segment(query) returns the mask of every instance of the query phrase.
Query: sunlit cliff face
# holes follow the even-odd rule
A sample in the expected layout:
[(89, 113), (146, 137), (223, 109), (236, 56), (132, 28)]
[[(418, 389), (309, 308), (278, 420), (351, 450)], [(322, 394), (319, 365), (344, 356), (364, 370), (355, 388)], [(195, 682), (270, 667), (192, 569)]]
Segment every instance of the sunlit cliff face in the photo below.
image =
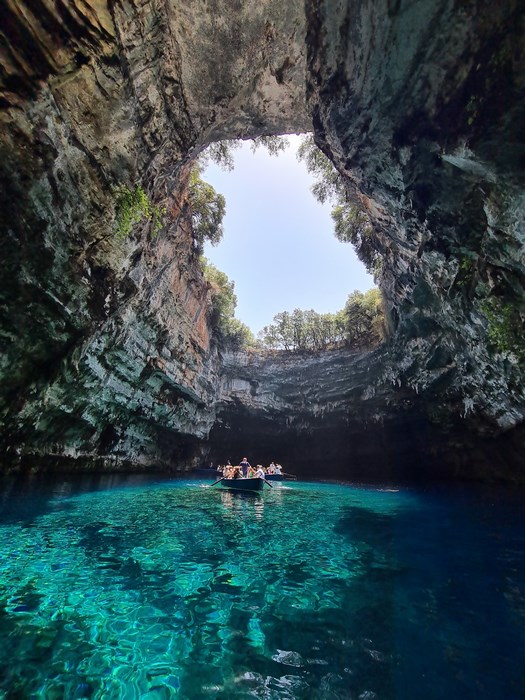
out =
[[(210, 340), (208, 291), (196, 262), (184, 197), (189, 160), (206, 144), (214, 140), (314, 129), (318, 143), (347, 178), (350, 195), (368, 211), (375, 224), (374, 242), (384, 261), (379, 279), (396, 329), (390, 348), (370, 358), (369, 382), (356, 369), (363, 391), (352, 391), (352, 358), (344, 361), (347, 386), (331, 397), (323, 371), (308, 374), (319, 410), (304, 409), (300, 401), (280, 402), (281, 387), (264, 394), (275, 425), (290, 425), (324, 440), (320, 416), (341, 415), (336, 429), (344, 456), (364, 419), (373, 416), (376, 436), (390, 418), (403, 422), (403, 406), (428, 427), (433, 439), (414, 446), (414, 456), (432, 452), (437, 441), (457, 455), (463, 446), (498, 435), (498, 473), (518, 475), (523, 416), (523, 218), (524, 8), (517, 0), (495, 6), (473, 1), (369, 2), (221, 2), (215, 3), (69, 3), (67, 8), (21, 2), (7, 6), (2, 24), (0, 98), (1, 116), (2, 336), (2, 413), (4, 448), (14, 464), (37, 456), (83, 457), (111, 468), (178, 464), (201, 452), (212, 427), (224, 424), (230, 403), (223, 360)], [(169, 215), (158, 237), (145, 225), (123, 241), (111, 234), (115, 187), (140, 185)], [(250, 402), (264, 383), (253, 378)], [(241, 391), (234, 402), (251, 410)], [(461, 461), (461, 474), (469, 473), (468, 459)]]

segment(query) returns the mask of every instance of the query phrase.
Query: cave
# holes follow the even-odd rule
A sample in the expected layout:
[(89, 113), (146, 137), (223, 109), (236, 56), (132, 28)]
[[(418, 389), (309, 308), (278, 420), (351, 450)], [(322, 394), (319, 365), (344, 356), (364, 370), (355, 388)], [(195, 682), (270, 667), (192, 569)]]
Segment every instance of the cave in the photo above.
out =
[[(279, 459), (301, 465), (304, 473), (343, 478), (443, 478), (523, 481), (524, 416), (524, 227), (525, 7), (517, 0), (494, 4), (479, 0), (371, 1), (241, 2), (88, 2), (78, 3), (11, 2), (2, 8), (0, 98), (2, 271), (1, 302), (1, 447), (5, 469), (183, 470), (210, 458), (238, 458), (248, 442), (260, 460)], [(340, 351), (319, 356), (266, 358), (224, 351), (214, 340), (209, 318), (210, 296), (198, 264), (186, 205), (188, 176), (194, 159), (207, 145), (221, 140), (309, 132), (346, 180), (349, 195), (365, 209), (374, 224), (374, 244), (382, 259), (378, 283), (387, 302), (392, 329), (387, 344), (371, 352)], [(115, 191), (139, 186), (167, 215), (159, 232), (145, 221), (124, 238), (114, 235)]]

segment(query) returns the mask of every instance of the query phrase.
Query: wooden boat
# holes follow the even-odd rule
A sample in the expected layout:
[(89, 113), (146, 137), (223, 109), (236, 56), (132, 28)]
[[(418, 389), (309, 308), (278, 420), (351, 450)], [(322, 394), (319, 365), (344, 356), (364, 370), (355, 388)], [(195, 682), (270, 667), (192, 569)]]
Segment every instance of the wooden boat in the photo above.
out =
[(265, 476), (266, 480), (271, 481), (283, 481), (284, 477), (283, 474), (266, 474)]
[(248, 491), (252, 492), (261, 491), (264, 485), (264, 480), (260, 478), (254, 477), (252, 478), (225, 478), (220, 482), (223, 487), (235, 490)]

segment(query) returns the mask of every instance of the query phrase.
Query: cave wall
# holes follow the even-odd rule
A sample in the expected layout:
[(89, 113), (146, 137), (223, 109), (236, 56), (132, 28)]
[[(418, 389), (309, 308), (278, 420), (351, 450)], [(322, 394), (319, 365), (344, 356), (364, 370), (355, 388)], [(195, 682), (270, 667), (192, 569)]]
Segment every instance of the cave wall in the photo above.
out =
[[(349, 193), (368, 210), (376, 225), (374, 242), (383, 259), (378, 281), (398, 323), (389, 361), (392, 379), (429, 396), (429, 404), (443, 404), (451, 414), (465, 417), (482, 434), (498, 434), (522, 423), (524, 416), (523, 372), (525, 337), (521, 329), (525, 321), (524, 271), (524, 145), (525, 14), (522, 2), (421, 2), (308, 3), (308, 94), (319, 143), (334, 159), (347, 178)], [(516, 332), (503, 332), (503, 318)], [(491, 342), (501, 330), (500, 343)]]
[[(15, 464), (62, 457), (70, 467), (78, 457), (114, 469), (133, 465), (169, 467), (202, 455), (210, 429), (220, 445), (227, 421), (256, 422), (260, 409), (245, 392), (224, 396), (229, 369), (212, 341), (208, 327), (209, 293), (197, 263), (184, 197), (190, 159), (212, 140), (315, 129), (316, 139), (347, 179), (349, 194), (367, 209), (375, 225), (373, 241), (383, 260), (379, 278), (396, 330), (389, 346), (376, 357), (374, 388), (382, 420), (372, 420), (361, 390), (351, 391), (355, 361), (336, 359), (334, 373), (351, 383), (334, 403), (321, 358), (309, 371), (319, 410), (305, 414), (298, 396), (273, 405), (272, 392), (266, 392), (268, 434), (304, 423), (304, 436), (319, 430), (325, 442), (348, 452), (349, 437), (375, 425), (379, 457), (404, 423), (408, 434), (430, 435), (428, 439), (412, 440), (415, 461), (441, 439), (451, 449), (487, 440), (496, 452), (508, 436), (507, 473), (519, 469), (524, 402), (523, 359), (516, 346), (495, 345), (485, 303), (519, 329), (523, 324), (524, 235), (523, 208), (524, 8), (517, 0), (494, 4), (481, 0), (351, 0), (339, 2), (184, 2), (155, 0), (136, 2), (8, 2), (1, 9), (0, 38), (0, 224), (3, 242), (0, 299), (0, 413), (4, 459)], [(139, 184), (168, 212), (163, 230), (155, 237), (150, 225), (139, 226), (125, 241), (113, 235), (114, 188)], [(296, 364), (285, 359), (277, 374), (287, 387)]]
[[(2, 441), (7, 461), (33, 463), (45, 456), (61, 457), (71, 469), (77, 457), (114, 469), (138, 464), (168, 467), (190, 457), (213, 423), (219, 360), (208, 329), (209, 292), (197, 262), (184, 196), (190, 158), (212, 138), (247, 136), (306, 128), (304, 65), (304, 12), (297, 6), (287, 9), (277, 2), (240, 3), (218, 2), (211, 12), (206, 4), (152, 2), (6, 3), (2, 11), (0, 97), (2, 128), (0, 139), (1, 222), (4, 244), (1, 298), (2, 355), (0, 408), (3, 426)], [(114, 236), (114, 189), (141, 185), (157, 205), (167, 207), (166, 224), (156, 238), (149, 226), (138, 227), (128, 239), (120, 240)]]
[(341, 349), (322, 353), (226, 353), (223, 359), (216, 419), (208, 441), (209, 459), (216, 464), (235, 463), (245, 456), (254, 463), (280, 462), (286, 471), (308, 477), (368, 481), (429, 482), (443, 480), (523, 481), (525, 476), (522, 458), (523, 427), (519, 426), (496, 437), (480, 434), (477, 425), (446, 409), (438, 388), (432, 399), (426, 391), (419, 395), (407, 384), (389, 377), (391, 348), (385, 346), (370, 350)]

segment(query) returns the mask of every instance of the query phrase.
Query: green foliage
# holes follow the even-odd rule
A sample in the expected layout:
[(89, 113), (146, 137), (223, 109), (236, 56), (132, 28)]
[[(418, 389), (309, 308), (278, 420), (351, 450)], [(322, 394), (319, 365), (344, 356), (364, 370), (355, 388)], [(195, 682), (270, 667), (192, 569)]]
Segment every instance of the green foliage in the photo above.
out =
[(258, 346), (258, 344), (253, 334), (247, 325), (241, 322), (238, 318), (233, 317), (228, 319), (223, 330), (223, 339), (226, 346), (231, 350), (241, 350)]
[(342, 177), (331, 162), (316, 145), (312, 135), (304, 136), (298, 151), (298, 158), (306, 163), (307, 170), (317, 179), (311, 189), (316, 199), (322, 203), (332, 201), (334, 205), (331, 214), (334, 224), (334, 231), (337, 238), (343, 242), (349, 242), (353, 244), (359, 257), (364, 264), (368, 271), (376, 275), (380, 272), (381, 258), (374, 241), (373, 230), (369, 217), (364, 211), (348, 201), (348, 194)]
[(243, 141), (236, 139), (224, 140), (215, 142), (208, 145), (199, 158), (199, 166), (202, 170), (208, 165), (210, 161), (227, 171), (232, 171), (234, 167), (234, 151), (238, 149)]
[(313, 135), (309, 134), (304, 136), (298, 149), (297, 154), (298, 159), (304, 162), (309, 173), (313, 175), (317, 180), (312, 187), (312, 192), (319, 202), (324, 203), (330, 200), (334, 201), (340, 204), (344, 203), (346, 199), (346, 192), (343, 179), (332, 163), (318, 147), (315, 143)]
[(332, 209), (331, 216), (334, 222), (334, 231), (336, 238), (342, 242), (349, 242), (353, 244), (357, 251), (360, 258), (369, 272), (376, 274), (380, 271), (380, 266), (381, 258), (374, 245), (373, 230), (368, 216), (362, 211), (346, 203), (337, 205)]
[[(233, 170), (234, 166), (234, 151), (242, 146), (243, 140), (239, 139), (226, 139), (224, 140), (212, 143), (205, 149), (199, 159), (199, 168), (204, 169), (208, 165), (210, 161), (227, 171)], [(258, 136), (251, 140), (251, 150), (254, 152), (261, 147), (266, 149), (270, 155), (277, 155), (285, 150), (289, 144), (288, 138), (280, 136)]]
[(251, 150), (254, 152), (261, 147), (266, 149), (270, 156), (278, 156), (280, 152), (284, 152), (289, 145), (289, 142), (287, 138), (282, 136), (267, 136), (261, 135), (251, 140)]
[(143, 188), (139, 184), (132, 190), (124, 186), (120, 186), (114, 191), (115, 211), (115, 235), (119, 238), (127, 238), (135, 225), (145, 220), (152, 222), (152, 237), (156, 236), (164, 224), (164, 218), (166, 213), (166, 209), (153, 205)]
[(226, 346), (231, 349), (238, 350), (256, 345), (256, 341), (250, 329), (240, 321), (234, 317), (237, 300), (234, 282), (229, 280), (226, 274), (202, 257), (200, 261), (204, 276), (209, 284), (212, 297), (212, 307), (210, 322), (216, 337)]
[(206, 241), (215, 246), (219, 243), (223, 235), (223, 220), (226, 209), (225, 199), (223, 195), (218, 193), (211, 185), (200, 178), (200, 167), (196, 165), (190, 173), (188, 202), (190, 206), (194, 240), (200, 251)]
[(487, 319), (488, 323), (487, 334), (489, 342), (500, 352), (510, 352), (514, 354), (522, 364), (525, 362), (525, 328), (523, 314), (514, 306), (509, 303), (505, 303), (502, 299), (495, 297), (488, 297), (481, 305), (482, 310)]
[(347, 344), (353, 346), (374, 347), (380, 344), (386, 338), (386, 324), (382, 298), (379, 289), (374, 288), (364, 293), (355, 290), (348, 298), (343, 311), (345, 322), (345, 339)]
[(464, 252), (459, 260), (458, 271), (456, 276), (455, 283), (458, 287), (466, 288), (471, 287), (476, 277), (477, 259), (474, 254)]
[(295, 352), (320, 351), (345, 345), (356, 347), (374, 347), (385, 339), (385, 323), (381, 295), (378, 289), (373, 289), (365, 293), (355, 291), (349, 297), (344, 309), (335, 314), (328, 313), (322, 314), (312, 310), (304, 311), (297, 308), (291, 313), (285, 311), (278, 314), (273, 318), (273, 323), (263, 328), (259, 336), (264, 347)]

